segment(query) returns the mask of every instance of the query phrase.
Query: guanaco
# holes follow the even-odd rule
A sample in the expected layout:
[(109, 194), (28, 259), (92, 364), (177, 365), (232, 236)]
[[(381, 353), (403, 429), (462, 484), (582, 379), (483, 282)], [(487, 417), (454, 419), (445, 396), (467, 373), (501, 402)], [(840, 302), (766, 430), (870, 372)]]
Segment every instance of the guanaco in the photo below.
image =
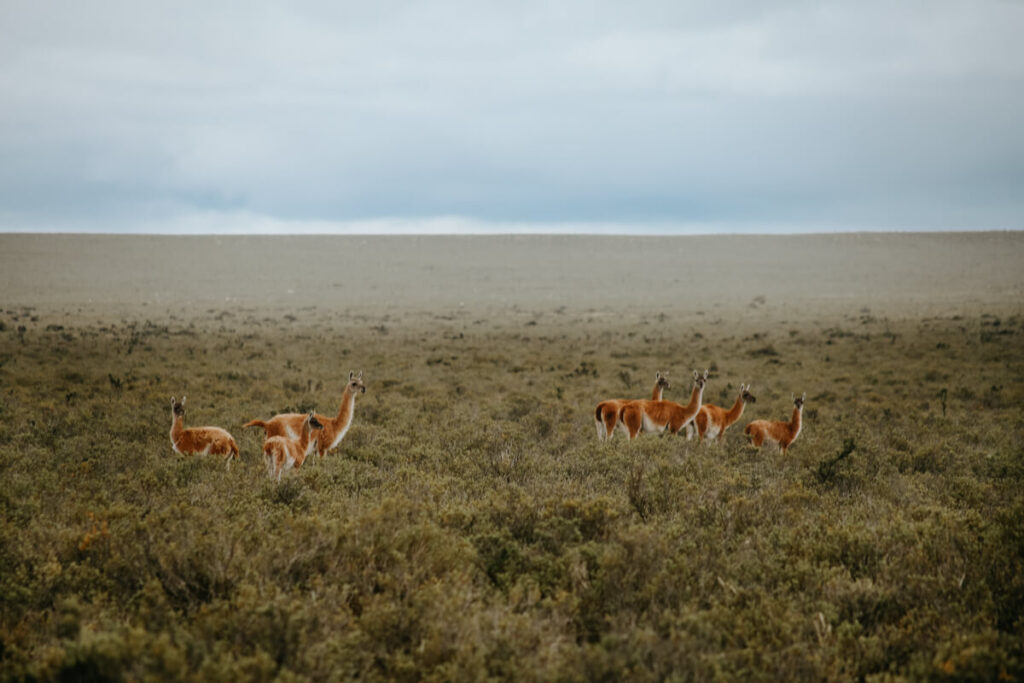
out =
[[(612, 399), (603, 401), (596, 406), (595, 413), (595, 424), (599, 440), (610, 439), (618, 423), (618, 416), (622, 406), (629, 400), (625, 399)], [(662, 400), (664, 390), (670, 388), (670, 384), (666, 376), (662, 375), (659, 370), (656, 374), (656, 380), (652, 392), (651, 400)]]
[(625, 403), (620, 411), (619, 419), (632, 441), (642, 431), (646, 432), (661, 433), (667, 430), (673, 434), (678, 434), (697, 414), (701, 406), (702, 394), (707, 380), (708, 370), (702, 375), (694, 371), (694, 385), (689, 403), (685, 406), (667, 400), (651, 401), (633, 401)]
[[(351, 426), (354, 413), (356, 395), (367, 391), (362, 379), (362, 370), (357, 375), (350, 371), (348, 382), (343, 393), (338, 415), (333, 418), (318, 414), (314, 415), (322, 427), (315, 437), (307, 446), (306, 455), (315, 447), (320, 458), (324, 457), (327, 452), (337, 447)], [(306, 415), (299, 413), (286, 413), (277, 415), (266, 421), (255, 419), (247, 423), (243, 427), (259, 426), (265, 429), (266, 438), (281, 436), (298, 440)]]
[(282, 436), (273, 436), (266, 439), (263, 447), (263, 451), (270, 478), (280, 481), (283, 472), (289, 469), (301, 467), (306, 458), (308, 445), (313, 439), (314, 430), (320, 430), (323, 426), (316, 418), (312, 410), (303, 417), (299, 439), (292, 439)]
[(739, 393), (733, 407), (727, 411), (723, 408), (712, 404), (703, 404), (694, 419), (686, 428), (687, 439), (691, 439), (695, 431), (698, 435), (699, 440), (714, 440), (717, 436), (724, 435), (725, 430), (740, 419), (746, 403), (756, 403), (756, 397), (749, 393), (750, 385), (745, 385), (741, 383), (739, 387)]
[(225, 430), (219, 427), (209, 427), (185, 428), (184, 423), (186, 395), (178, 403), (174, 397), (171, 398), (171, 410), (172, 423), (170, 433), (172, 448), (175, 452), (182, 454), (220, 455), (224, 457), (226, 463), (230, 464), (232, 458), (239, 459), (239, 449), (233, 437)]
[(802, 422), (802, 414), (806, 393), (802, 397), (794, 399), (794, 408), (791, 420), (787, 422), (780, 421), (756, 420), (748, 424), (744, 431), (753, 447), (760, 448), (765, 441), (777, 443), (782, 454), (785, 455), (789, 446), (794, 442), (801, 432)]

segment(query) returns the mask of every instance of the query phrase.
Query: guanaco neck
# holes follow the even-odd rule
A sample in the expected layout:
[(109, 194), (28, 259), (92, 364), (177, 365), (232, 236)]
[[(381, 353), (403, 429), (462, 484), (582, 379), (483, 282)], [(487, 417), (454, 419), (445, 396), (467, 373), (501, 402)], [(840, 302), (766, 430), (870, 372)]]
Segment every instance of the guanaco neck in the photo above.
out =
[(741, 393), (732, 407), (725, 415), (725, 426), (729, 426), (738, 420), (742, 415), (745, 406), (745, 402)]
[(170, 437), (173, 443), (176, 443), (178, 439), (185, 430), (183, 423), (183, 418), (184, 417), (172, 414), (172, 424), (170, 432)]
[(792, 418), (789, 425), (791, 434), (792, 433), (794, 440), (799, 433), (801, 429), (802, 411), (802, 407), (794, 407)]
[(657, 401), (662, 400), (663, 394), (663, 387), (657, 381), (652, 392), (652, 400)]
[(304, 423), (302, 433), (298, 442), (300, 452), (305, 452), (310, 440), (313, 430), (308, 421)]
[(696, 413), (700, 408), (701, 404), (703, 387), (696, 383), (691, 394), (691, 399), (685, 408), (687, 413)]
[(343, 394), (340, 407), (335, 422), (336, 426), (343, 426), (350, 420), (354, 411), (354, 407), (355, 393), (352, 389), (350, 384), (347, 384)]

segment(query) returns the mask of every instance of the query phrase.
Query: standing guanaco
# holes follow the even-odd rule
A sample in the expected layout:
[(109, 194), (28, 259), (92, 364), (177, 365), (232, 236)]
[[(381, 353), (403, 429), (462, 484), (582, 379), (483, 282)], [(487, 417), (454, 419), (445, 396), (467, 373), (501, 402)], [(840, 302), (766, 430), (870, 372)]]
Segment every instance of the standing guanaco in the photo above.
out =
[(306, 458), (308, 444), (313, 438), (314, 431), (322, 428), (321, 424), (317, 419), (312, 411), (303, 417), (299, 439), (292, 439), (282, 436), (273, 436), (266, 439), (264, 443), (263, 450), (269, 476), (279, 482), (284, 471), (293, 467), (298, 468), (303, 464)]
[(670, 433), (676, 434), (690, 422), (700, 409), (703, 391), (708, 377), (708, 370), (705, 370), (703, 376), (694, 370), (694, 385), (689, 403), (685, 406), (671, 401), (634, 401), (625, 403), (620, 411), (619, 418), (632, 441), (641, 431), (647, 432), (660, 433), (667, 429)]
[(802, 424), (802, 414), (806, 393), (799, 398), (794, 398), (794, 408), (791, 420), (787, 422), (780, 421), (756, 420), (748, 424), (744, 431), (754, 447), (760, 448), (765, 441), (777, 443), (782, 454), (785, 455), (789, 446), (794, 442), (801, 432)]
[(700, 440), (714, 440), (717, 436), (724, 435), (725, 430), (740, 419), (746, 403), (756, 403), (756, 397), (749, 393), (750, 385), (745, 385), (741, 383), (738, 396), (732, 408), (727, 411), (721, 407), (711, 404), (703, 404), (694, 419), (686, 428), (687, 439), (691, 439), (695, 430)]
[[(362, 378), (362, 370), (357, 375), (350, 371), (337, 416), (333, 418), (319, 414), (314, 415), (322, 428), (307, 446), (307, 455), (315, 447), (321, 459), (338, 445), (346, 434), (351, 425), (354, 413), (356, 395), (366, 391)], [(286, 413), (277, 415), (266, 421), (255, 419), (247, 423), (243, 427), (259, 426), (264, 428), (267, 437), (282, 436), (292, 439), (298, 439), (306, 416), (300, 413)]]
[[(611, 399), (603, 401), (597, 405), (595, 412), (595, 424), (599, 440), (610, 439), (618, 422), (618, 416), (622, 406), (629, 400), (625, 399)], [(662, 399), (664, 389), (671, 388), (667, 376), (662, 375), (659, 370), (656, 374), (656, 380), (652, 392), (651, 400), (657, 401)]]

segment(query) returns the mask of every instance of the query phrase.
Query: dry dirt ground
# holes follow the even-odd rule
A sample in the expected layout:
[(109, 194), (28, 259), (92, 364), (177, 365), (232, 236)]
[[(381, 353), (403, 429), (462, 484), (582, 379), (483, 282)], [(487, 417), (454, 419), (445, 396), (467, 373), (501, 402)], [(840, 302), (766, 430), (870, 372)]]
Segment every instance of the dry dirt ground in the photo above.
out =
[(867, 234), (795, 236), (651, 237), (523, 236), (473, 237), (185, 237), (0, 235), (0, 287), (5, 305), (31, 305), (48, 314), (161, 317), (214, 307), (317, 311), (330, 317), (349, 312), (375, 316), (408, 314), (428, 316), (462, 309), (477, 314), (581, 312), (624, 316), (629, 319), (663, 313), (677, 317), (698, 313), (744, 317), (781, 316), (793, 320), (866, 308), (890, 316), (966, 314), (984, 308), (1017, 309), (1024, 293), (1024, 233), (971, 233), (967, 234)]

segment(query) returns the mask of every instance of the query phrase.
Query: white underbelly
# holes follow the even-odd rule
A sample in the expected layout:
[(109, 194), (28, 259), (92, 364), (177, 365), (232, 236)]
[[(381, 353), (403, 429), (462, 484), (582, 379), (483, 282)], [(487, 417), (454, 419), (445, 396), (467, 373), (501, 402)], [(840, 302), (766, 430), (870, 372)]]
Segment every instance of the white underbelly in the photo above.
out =
[(645, 414), (644, 414), (642, 419), (643, 429), (645, 432), (652, 433), (659, 433), (665, 430), (666, 424), (658, 425)]

